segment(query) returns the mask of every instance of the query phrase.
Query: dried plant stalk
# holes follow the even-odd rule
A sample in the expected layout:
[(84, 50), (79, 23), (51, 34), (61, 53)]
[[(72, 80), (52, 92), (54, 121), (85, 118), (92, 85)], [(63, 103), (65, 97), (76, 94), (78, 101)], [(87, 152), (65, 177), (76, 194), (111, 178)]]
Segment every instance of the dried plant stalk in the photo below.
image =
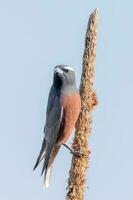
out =
[(71, 167), (69, 174), (68, 185), (67, 189), (68, 191), (67, 196), (67, 200), (83, 200), (84, 198), (85, 180), (86, 170), (88, 166), (89, 162), (89, 156), (90, 150), (88, 145), (88, 141), (91, 131), (91, 125), (92, 121), (91, 117), (91, 113), (93, 109), (97, 104), (97, 99), (95, 91), (93, 89), (94, 71), (94, 67), (96, 56), (96, 44), (97, 28), (98, 16), (99, 14), (98, 9), (95, 9), (93, 13), (90, 16), (87, 28), (85, 43), (85, 48), (83, 58), (83, 67), (81, 80), (80, 89), (81, 98), (82, 106), (81, 112), (76, 125), (76, 131), (74, 140), (73, 144), (73, 148), (78, 151), (82, 152), (85, 155), (80, 157), (74, 156), (73, 155)]

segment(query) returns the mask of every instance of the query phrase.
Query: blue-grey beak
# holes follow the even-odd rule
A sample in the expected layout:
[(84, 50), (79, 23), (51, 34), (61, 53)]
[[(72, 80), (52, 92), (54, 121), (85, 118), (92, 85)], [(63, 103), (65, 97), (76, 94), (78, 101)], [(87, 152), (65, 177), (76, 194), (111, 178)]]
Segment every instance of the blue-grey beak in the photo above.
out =
[(57, 66), (54, 70), (54, 72), (59, 74), (62, 75), (63, 75), (63, 71), (58, 67)]

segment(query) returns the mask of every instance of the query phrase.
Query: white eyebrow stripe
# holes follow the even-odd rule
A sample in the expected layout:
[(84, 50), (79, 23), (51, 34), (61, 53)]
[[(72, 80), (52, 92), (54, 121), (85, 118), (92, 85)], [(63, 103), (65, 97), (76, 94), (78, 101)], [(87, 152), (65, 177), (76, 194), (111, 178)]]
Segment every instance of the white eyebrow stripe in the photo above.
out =
[(69, 70), (74, 71), (74, 69), (68, 66), (64, 66), (64, 68)]

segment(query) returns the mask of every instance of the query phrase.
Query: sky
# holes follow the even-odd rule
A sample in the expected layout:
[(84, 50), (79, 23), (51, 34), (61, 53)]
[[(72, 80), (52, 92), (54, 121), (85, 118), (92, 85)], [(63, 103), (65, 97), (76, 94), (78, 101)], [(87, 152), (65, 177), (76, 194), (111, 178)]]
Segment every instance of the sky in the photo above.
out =
[[(82, 63), (82, 57), (84, 49), (84, 42), (87, 23), (90, 13), (98, 6), (100, 13), (97, 47), (97, 58), (95, 68), (95, 80), (94, 89), (96, 90), (99, 102), (93, 114), (93, 119), (92, 132), (89, 144), (91, 148), (90, 164), (87, 173), (87, 180), (85, 196), (85, 200), (100, 200), (133, 199), (133, 191), (132, 187), (133, 183), (133, 147), (132, 143), (133, 139), (132, 129), (133, 97), (133, 58), (132, 53), (133, 41), (132, 37), (133, 33), (133, 25), (132, 27), (133, 14), (132, 10), (133, 4), (131, 0), (123, 1), (117, 0), (113, 1), (85, 0), (80, 1), (74, 0), (51, 0), (47, 1), (43, 0), (11, 0), (1, 0), (0, 3), (0, 119), (1, 123), (0, 128), (1, 137), (0, 142), (0, 156), (1, 160), (0, 181), (0, 199), (5, 200), (30, 200), (56, 199), (59, 200), (65, 199), (68, 175), (72, 156), (65, 148), (61, 149), (54, 164), (50, 188), (44, 190), (42, 186), (41, 166), (34, 172), (32, 170), (39, 152), (43, 136), (43, 131), (45, 120), (45, 112), (49, 90), (52, 83), (53, 73), (53, 67), (59, 64), (67, 64), (73, 66), (76, 72), (77, 81), (77, 85), (79, 85), (81, 75)], [(71, 145), (73, 135), (66, 144)]]

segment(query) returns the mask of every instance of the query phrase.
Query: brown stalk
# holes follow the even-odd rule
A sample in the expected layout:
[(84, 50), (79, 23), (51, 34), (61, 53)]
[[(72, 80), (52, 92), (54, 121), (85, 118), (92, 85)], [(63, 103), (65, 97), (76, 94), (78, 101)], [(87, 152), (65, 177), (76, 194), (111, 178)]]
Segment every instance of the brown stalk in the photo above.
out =
[(78, 151), (83, 153), (84, 156), (80, 156), (78, 157), (74, 155), (73, 156), (71, 166), (69, 173), (68, 185), (67, 190), (68, 190), (67, 195), (67, 200), (83, 200), (84, 198), (85, 183), (86, 181), (85, 176), (86, 178), (86, 171), (88, 167), (89, 163), (89, 159), (90, 149), (88, 145), (88, 143), (91, 131), (91, 126), (92, 120), (91, 113), (94, 108), (97, 104), (97, 97), (95, 91), (93, 90), (94, 72), (94, 66), (96, 58), (96, 44), (97, 28), (98, 18), (99, 14), (98, 9), (95, 9), (93, 13), (90, 16), (87, 28), (86, 36), (85, 41), (85, 48), (83, 58), (83, 66), (80, 87), (81, 100), (82, 106), (80, 115), (77, 121), (76, 128), (75, 137), (73, 142), (73, 146), (74, 150)]

